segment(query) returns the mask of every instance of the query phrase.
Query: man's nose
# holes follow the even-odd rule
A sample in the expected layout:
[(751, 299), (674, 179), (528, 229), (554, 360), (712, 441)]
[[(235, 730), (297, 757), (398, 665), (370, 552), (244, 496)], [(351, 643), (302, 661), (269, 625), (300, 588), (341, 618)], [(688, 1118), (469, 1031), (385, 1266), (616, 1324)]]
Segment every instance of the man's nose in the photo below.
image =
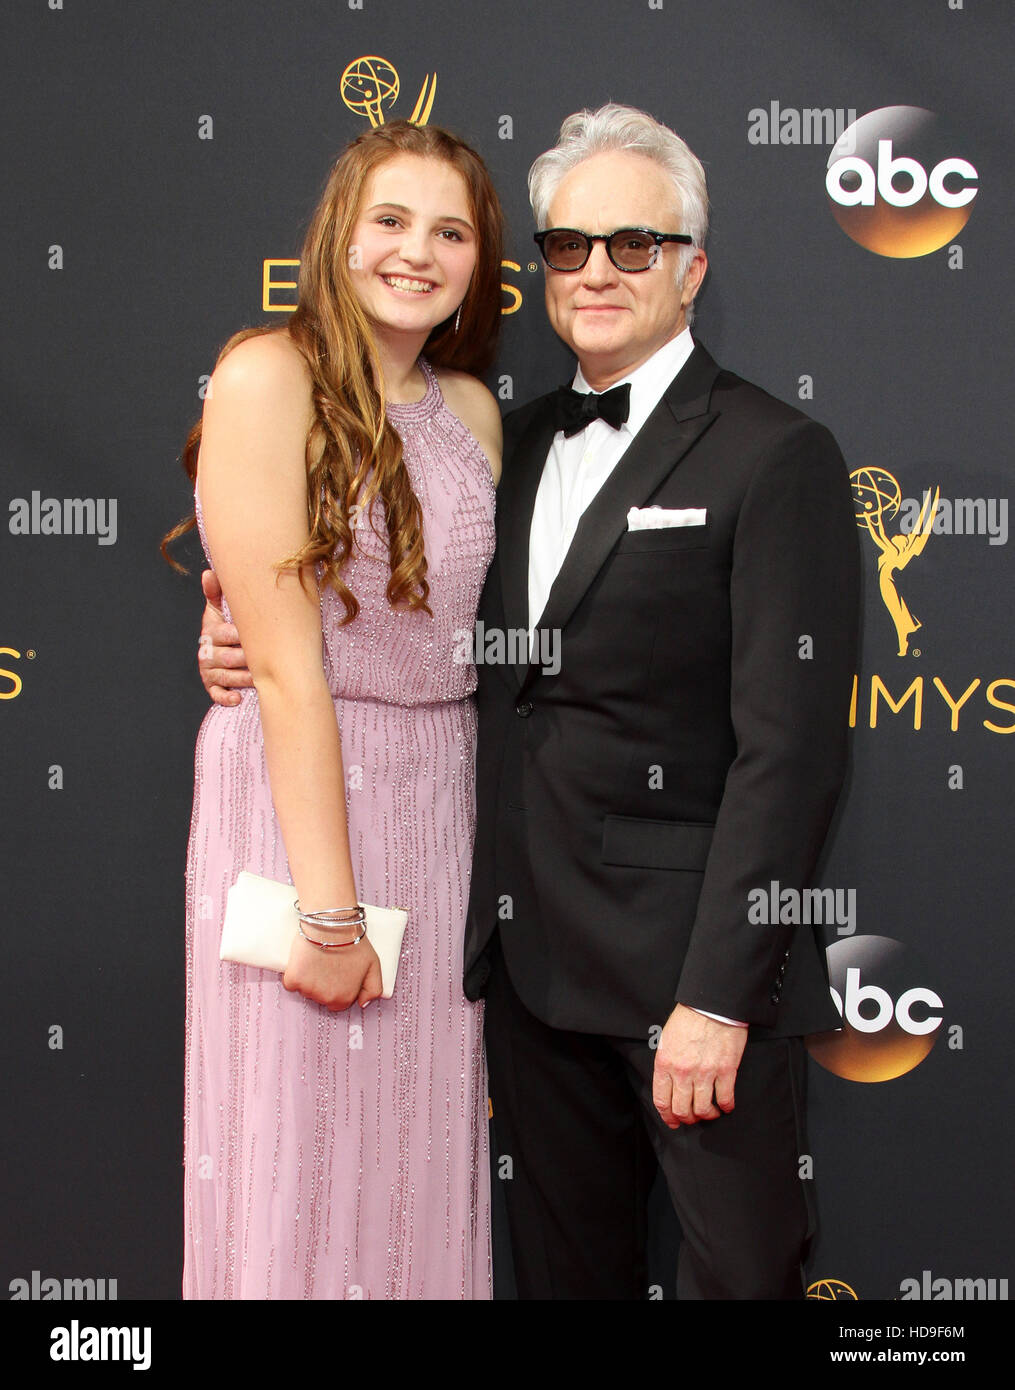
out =
[(618, 272), (608, 256), (605, 241), (594, 241), (592, 245), (590, 256), (582, 271), (582, 282), (591, 287), (601, 287), (609, 283), (617, 277)]

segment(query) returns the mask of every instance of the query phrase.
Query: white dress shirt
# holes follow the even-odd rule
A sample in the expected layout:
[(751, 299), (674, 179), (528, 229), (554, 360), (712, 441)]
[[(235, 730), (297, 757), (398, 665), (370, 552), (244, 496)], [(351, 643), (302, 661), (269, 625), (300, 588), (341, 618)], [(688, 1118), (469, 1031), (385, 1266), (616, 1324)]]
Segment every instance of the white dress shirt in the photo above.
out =
[[(680, 369), (684, 366), (694, 347), (689, 329), (685, 329), (615, 386), (631, 382), (629, 420), (617, 430), (599, 418), (568, 439), (561, 430), (555, 434), (537, 490), (530, 532), (528, 580), (530, 650), (533, 630), (543, 612), (551, 588), (567, 554), (581, 518)], [(572, 387), (583, 394), (591, 390), (579, 366)]]
[[(530, 532), (528, 576), (529, 647), (531, 652), (533, 631), (544, 610), (552, 586), (562, 566), (582, 516), (693, 351), (694, 346), (689, 329), (685, 329), (614, 386), (631, 382), (629, 418), (618, 430), (599, 418), (568, 439), (560, 430), (554, 436), (536, 493)], [(572, 385), (576, 391), (586, 393), (591, 390), (579, 366)], [(701, 1010), (695, 1011), (724, 1023), (746, 1024)]]

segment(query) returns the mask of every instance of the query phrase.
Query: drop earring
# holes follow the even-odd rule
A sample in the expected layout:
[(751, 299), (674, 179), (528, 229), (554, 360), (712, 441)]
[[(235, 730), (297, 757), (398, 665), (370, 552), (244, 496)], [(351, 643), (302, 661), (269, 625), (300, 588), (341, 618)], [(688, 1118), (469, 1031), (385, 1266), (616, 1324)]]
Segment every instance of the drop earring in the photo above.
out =
[(454, 329), (454, 333), (457, 334), (459, 330), (461, 320), (462, 308), (459, 304), (455, 320)]

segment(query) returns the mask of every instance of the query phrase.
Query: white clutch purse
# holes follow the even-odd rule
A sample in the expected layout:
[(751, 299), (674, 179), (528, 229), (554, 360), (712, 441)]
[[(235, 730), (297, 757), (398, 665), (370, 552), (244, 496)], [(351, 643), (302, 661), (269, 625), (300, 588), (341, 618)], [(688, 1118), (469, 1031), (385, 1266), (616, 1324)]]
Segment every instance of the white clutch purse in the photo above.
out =
[[(243, 871), (229, 890), (220, 946), (220, 959), (282, 973), (287, 965), (292, 944), (298, 933), (294, 886)], [(382, 997), (390, 998), (393, 993), (407, 914), (406, 910), (383, 908), (365, 904), (367, 937), (380, 960), (382, 976)]]

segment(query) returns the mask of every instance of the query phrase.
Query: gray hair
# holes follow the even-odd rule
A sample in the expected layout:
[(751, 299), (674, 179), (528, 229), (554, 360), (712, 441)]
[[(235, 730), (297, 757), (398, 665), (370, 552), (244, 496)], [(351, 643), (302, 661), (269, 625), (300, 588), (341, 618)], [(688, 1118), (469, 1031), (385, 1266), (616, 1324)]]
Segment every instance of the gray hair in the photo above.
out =
[(709, 205), (704, 167), (682, 138), (642, 110), (610, 102), (594, 111), (582, 110), (564, 119), (556, 146), (537, 157), (528, 174), (529, 196), (538, 229), (548, 226), (549, 206), (562, 179), (580, 163), (601, 152), (632, 152), (652, 159), (669, 174), (680, 202), (683, 226), (678, 229), (693, 236), (693, 246), (679, 248), (678, 279), (683, 279), (696, 247), (703, 247), (707, 235)]

